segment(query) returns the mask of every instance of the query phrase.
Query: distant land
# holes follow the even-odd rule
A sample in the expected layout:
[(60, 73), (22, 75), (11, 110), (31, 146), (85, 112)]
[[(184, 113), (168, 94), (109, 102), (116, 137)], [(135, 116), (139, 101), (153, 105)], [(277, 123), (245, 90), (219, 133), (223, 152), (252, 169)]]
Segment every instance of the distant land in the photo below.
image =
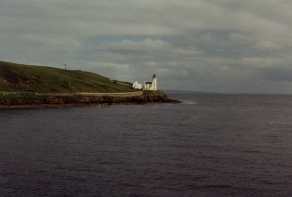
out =
[(13, 107), (27, 107), (50, 106), (85, 104), (102, 104), (125, 103), (142, 103), (165, 102), (178, 102), (175, 100), (168, 98), (166, 94), (161, 91), (138, 91), (132, 88), (132, 83), (115, 80), (106, 77), (95, 73), (76, 70), (69, 70), (44, 66), (39, 66), (19, 64), (8, 62), (0, 61), (0, 108)]

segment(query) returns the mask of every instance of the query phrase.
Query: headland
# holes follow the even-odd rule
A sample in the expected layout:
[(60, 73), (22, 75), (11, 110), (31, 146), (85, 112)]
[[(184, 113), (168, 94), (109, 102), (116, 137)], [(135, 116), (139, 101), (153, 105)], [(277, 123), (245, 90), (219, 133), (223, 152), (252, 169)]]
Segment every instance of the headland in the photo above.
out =
[(133, 88), (133, 84), (128, 82), (113, 80), (101, 75), (94, 73), (77, 70), (69, 70), (50, 67), (18, 64), (7, 62), (0, 62), (0, 108), (20, 108), (53, 107), (77, 105), (115, 104), (136, 104), (159, 103), (175, 103), (180, 102), (170, 98), (162, 91), (138, 90)]

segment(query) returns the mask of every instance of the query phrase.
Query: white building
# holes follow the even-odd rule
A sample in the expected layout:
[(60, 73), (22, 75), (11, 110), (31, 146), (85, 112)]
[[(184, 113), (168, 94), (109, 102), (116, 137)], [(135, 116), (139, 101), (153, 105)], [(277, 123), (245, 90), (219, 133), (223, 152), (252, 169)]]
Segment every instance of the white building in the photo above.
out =
[(158, 90), (158, 86), (157, 79), (156, 75), (154, 73), (152, 80), (152, 82), (145, 82), (144, 87), (143, 89), (149, 91), (156, 91)]
[(141, 84), (137, 81), (136, 80), (133, 84), (133, 86), (132, 86), (134, 89), (141, 90), (143, 89), (143, 85)]
[(136, 81), (134, 82), (132, 87), (135, 89), (142, 90), (142, 89), (146, 91), (157, 91), (158, 89), (158, 84), (156, 75), (154, 74), (151, 82), (145, 82), (144, 85), (143, 85)]

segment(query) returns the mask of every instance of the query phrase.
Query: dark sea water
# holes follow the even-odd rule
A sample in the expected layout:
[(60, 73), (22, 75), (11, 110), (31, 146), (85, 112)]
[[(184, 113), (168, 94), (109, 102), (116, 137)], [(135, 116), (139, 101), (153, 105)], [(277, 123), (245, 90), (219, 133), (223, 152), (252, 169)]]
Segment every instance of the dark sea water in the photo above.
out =
[(120, 197), (127, 196), (134, 197), (145, 196), (186, 197), (192, 196), (199, 197), (207, 197), (236, 196), (245, 197), (254, 196), (263, 197), (292, 196), (292, 97), (287, 96), (209, 95), (198, 95), (187, 93), (172, 95), (182, 100), (184, 104), (124, 105), (118, 105), (107, 107), (95, 106), (51, 109), (13, 110), (0, 110), (0, 197), (37, 197), (50, 196), (57, 197), (72, 196), (89, 197), (102, 196), (107, 197), (115, 196)]

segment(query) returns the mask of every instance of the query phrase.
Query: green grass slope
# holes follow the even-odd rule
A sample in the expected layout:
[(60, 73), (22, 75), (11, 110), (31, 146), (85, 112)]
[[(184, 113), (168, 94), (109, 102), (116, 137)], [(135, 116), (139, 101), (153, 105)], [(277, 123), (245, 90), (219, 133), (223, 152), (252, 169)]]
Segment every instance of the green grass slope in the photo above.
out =
[(8, 62), (4, 62), (0, 61), (0, 91), (17, 92), (30, 92), (49, 93), (88, 92), (124, 92), (133, 91), (127, 83), (121, 83), (117, 81), (113, 81), (103, 76), (93, 73), (75, 70), (65, 70), (56, 68), (41, 66), (37, 66), (17, 64)]

